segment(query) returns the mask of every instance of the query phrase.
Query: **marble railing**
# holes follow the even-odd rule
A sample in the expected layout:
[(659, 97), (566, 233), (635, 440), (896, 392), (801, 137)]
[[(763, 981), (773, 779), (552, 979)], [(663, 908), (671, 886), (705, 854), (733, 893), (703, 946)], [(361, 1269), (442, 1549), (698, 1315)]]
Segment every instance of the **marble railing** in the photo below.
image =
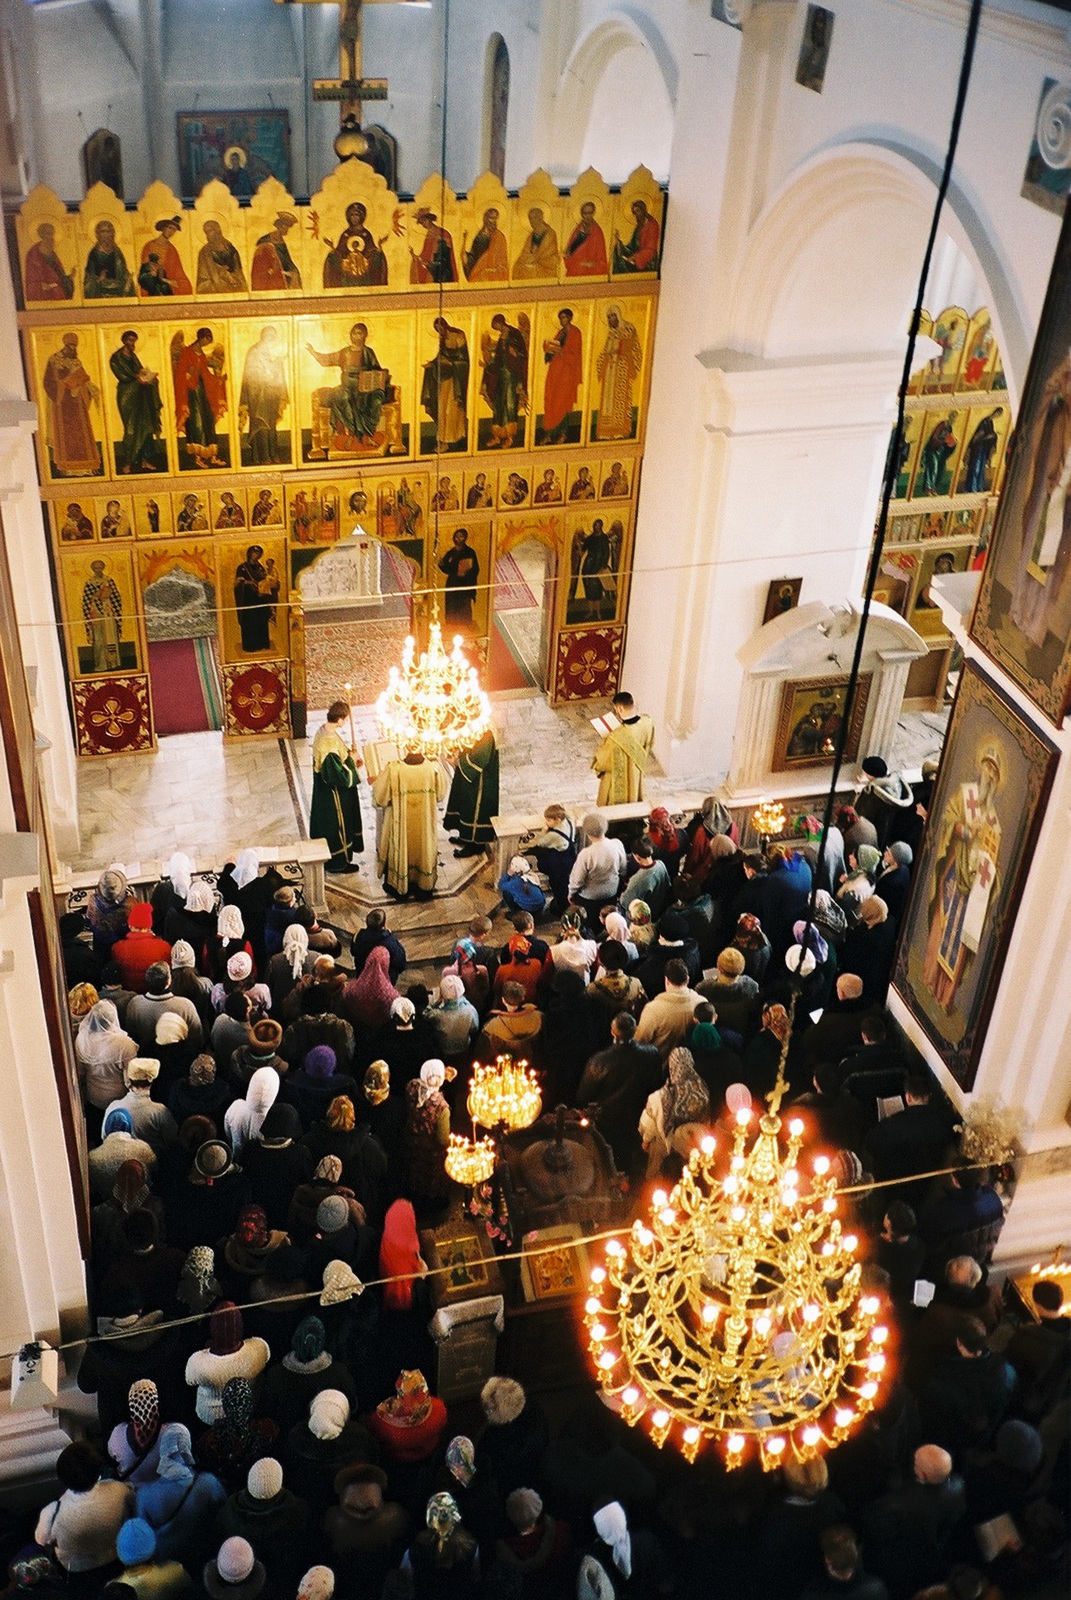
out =
[[(326, 914), (324, 865), (331, 855), (325, 840), (302, 840), (278, 846), (256, 847), (262, 866), (273, 866), (287, 883), (291, 883), (318, 915)], [(72, 872), (62, 864), (54, 880), (54, 891), (61, 902), (60, 910), (78, 910), (84, 906), (106, 863), (97, 868), (83, 872)], [(165, 861), (147, 860), (121, 864), (129, 881), (145, 898), (164, 875)], [(194, 859), (194, 876), (203, 878), (213, 885), (224, 862)]]
[[(645, 821), (653, 806), (665, 804), (678, 827), (687, 822), (701, 806), (709, 790), (679, 794), (668, 801), (656, 800), (599, 807), (591, 800), (563, 805), (578, 832), (580, 844), (586, 843), (582, 827), (583, 819), (596, 810), (610, 823), (638, 820)], [(547, 824), (542, 814), (534, 813), (499, 814), (491, 819), (496, 835), (496, 874), (501, 877), (513, 855), (524, 852), (533, 838), (546, 829)]]

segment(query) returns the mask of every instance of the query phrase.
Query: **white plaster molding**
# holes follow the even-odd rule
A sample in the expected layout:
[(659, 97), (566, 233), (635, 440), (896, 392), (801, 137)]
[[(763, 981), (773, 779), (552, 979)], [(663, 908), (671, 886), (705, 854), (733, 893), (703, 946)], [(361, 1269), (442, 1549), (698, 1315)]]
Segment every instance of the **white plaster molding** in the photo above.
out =
[[(831, 607), (820, 601), (807, 602), (763, 625), (737, 652), (737, 659), (748, 674), (802, 672), (816, 675), (822, 670), (828, 647), (835, 646), (838, 654), (846, 656), (854, 647), (854, 636), (861, 619), (862, 601), (846, 600), (839, 606)], [(864, 654), (878, 656), (884, 660), (913, 659), (927, 654), (927, 644), (904, 619), (889, 607), (875, 601), (870, 608)]]
[(791, 358), (768, 360), (735, 350), (702, 351), (697, 358), (707, 375), (705, 428), (732, 434), (806, 432), (833, 429), (842, 434), (867, 432), (877, 425), (890, 425), (903, 363), (892, 357), (880, 355), (859, 359), (830, 358), (801, 362)]
[[(1051, 71), (1058, 56), (1067, 58), (1071, 44), (1071, 28), (1020, 10), (1012, 10), (990, 1), (983, 8), (979, 31), (980, 36), (1037, 56)], [(884, 0), (885, 4), (949, 25), (964, 34), (969, 10), (968, 0)]]

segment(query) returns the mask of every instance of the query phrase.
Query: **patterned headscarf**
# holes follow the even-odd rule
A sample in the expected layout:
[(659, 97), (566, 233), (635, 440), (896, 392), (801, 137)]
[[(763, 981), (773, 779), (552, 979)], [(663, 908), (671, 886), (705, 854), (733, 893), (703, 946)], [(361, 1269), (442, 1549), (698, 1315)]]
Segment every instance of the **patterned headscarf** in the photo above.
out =
[(183, 1265), (176, 1291), (176, 1296), (180, 1303), (192, 1313), (202, 1313), (207, 1310), (221, 1297), (221, 1287), (214, 1275), (214, 1252), (211, 1246), (199, 1245), (190, 1250)]
[(128, 1408), (132, 1438), (136, 1450), (143, 1453), (148, 1451), (160, 1431), (160, 1416), (158, 1391), (155, 1383), (147, 1379), (138, 1379), (130, 1388), (128, 1395)]
[(246, 1378), (236, 1377), (226, 1381), (221, 1394), (222, 1418), (215, 1426), (214, 1430), (218, 1441), (225, 1451), (238, 1458), (248, 1455), (256, 1448), (258, 1442), (256, 1431), (253, 1426), (254, 1403), (252, 1386)]
[(441, 1060), (433, 1058), (422, 1065), (417, 1085), (417, 1106), (423, 1106), (436, 1093), (440, 1091), (445, 1081), (446, 1066)]
[(432, 1408), (432, 1401), (425, 1378), (419, 1370), (403, 1370), (396, 1380), (395, 1395), (386, 1399), (377, 1406), (377, 1414), (396, 1426), (409, 1427), (417, 1426), (426, 1420)]
[(670, 1052), (667, 1063), (668, 1081), (662, 1092), (663, 1106), (663, 1123), (666, 1134), (671, 1134), (683, 1124), (704, 1120), (709, 1114), (709, 1092), (695, 1069), (694, 1060), (690, 1051), (682, 1047), (678, 1047)]
[(227, 977), (234, 983), (242, 983), (252, 975), (252, 959), (246, 950), (241, 950), (232, 955), (227, 963), (226, 969)]
[(447, 974), (441, 978), (439, 987), (441, 1004), (446, 1008), (452, 1009), (457, 1007), (465, 996), (464, 984), (459, 976)]
[(238, 905), (224, 904), (220, 909), (217, 920), (217, 934), (221, 940), (243, 941), (245, 937), (244, 919)]
[(758, 918), (752, 914), (744, 913), (739, 916), (732, 944), (743, 951), (758, 952), (766, 948), (768, 942)]
[(762, 1025), (763, 1029), (772, 1033), (782, 1045), (787, 1039), (790, 1031), (790, 1022), (788, 1014), (784, 1006), (779, 1004), (766, 1006), (762, 1014)]
[(99, 994), (95, 986), (88, 982), (83, 982), (74, 985), (68, 992), (68, 1010), (72, 1019), (79, 1020), (87, 1016), (99, 1002)]
[(467, 1488), (475, 1473), (474, 1447), (472, 1441), (467, 1436), (455, 1436), (448, 1445), (446, 1455), (446, 1464), (453, 1476), (461, 1483), (462, 1487)]
[(390, 1073), (388, 1064), (382, 1060), (372, 1062), (364, 1075), (363, 1084), (364, 1095), (371, 1105), (378, 1106), (388, 1099), (390, 1091)]
[(112, 1191), (113, 1196), (122, 1211), (128, 1214), (140, 1209), (149, 1195), (144, 1165), (138, 1160), (129, 1160), (123, 1163), (118, 1170)]
[(632, 925), (642, 927), (650, 924), (652, 919), (651, 909), (648, 903), (639, 899), (635, 899), (630, 902), (629, 909), (629, 919)]
[(343, 1163), (339, 1157), (331, 1153), (321, 1158), (314, 1171), (314, 1179), (321, 1179), (333, 1184), (338, 1184), (341, 1180), (343, 1169)]
[(238, 1243), (248, 1249), (264, 1249), (269, 1243), (269, 1233), (266, 1214), (261, 1206), (253, 1204), (244, 1205), (239, 1214), (234, 1232), (234, 1236)]
[(446, 1492), (437, 1492), (428, 1500), (426, 1510), (426, 1525), (435, 1533), (438, 1550), (442, 1550), (461, 1521), (460, 1513), (454, 1497)]
[(670, 817), (668, 810), (664, 807), (654, 807), (649, 814), (647, 832), (655, 847), (674, 852), (678, 847), (679, 842), (677, 830)]
[(196, 969), (196, 958), (193, 946), (186, 941), (181, 939), (172, 944), (171, 957), (171, 966), (173, 970), (180, 969)]
[(881, 856), (876, 847), (868, 844), (862, 844), (857, 847), (854, 853), (858, 869), (871, 878), (875, 877), (881, 864)]
[(185, 896), (185, 908), (188, 912), (203, 914), (212, 912), (216, 903), (216, 895), (210, 884), (200, 878), (193, 881)]
[(296, 980), (301, 977), (309, 948), (308, 932), (300, 923), (291, 923), (284, 932), (282, 942), (282, 953), (289, 959), (292, 978)]

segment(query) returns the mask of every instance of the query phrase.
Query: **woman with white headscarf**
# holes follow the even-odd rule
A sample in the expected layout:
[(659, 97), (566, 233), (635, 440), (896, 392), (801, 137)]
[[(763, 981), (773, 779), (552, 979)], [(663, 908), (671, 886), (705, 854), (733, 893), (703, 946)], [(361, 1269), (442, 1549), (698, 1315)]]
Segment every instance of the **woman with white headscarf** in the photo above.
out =
[(442, 1091), (449, 1071), (440, 1058), (424, 1062), (419, 1077), (406, 1084), (407, 1114), (405, 1144), (408, 1163), (408, 1180), (406, 1191), (415, 1204), (442, 1204), (451, 1196), (451, 1183), (445, 1172), (445, 1155), (449, 1140), (450, 1111)]
[(173, 945), (180, 940), (192, 945), (198, 969), (209, 971), (209, 954), (214, 945), (215, 937), (217, 897), (212, 886), (203, 878), (194, 878), (187, 889), (184, 901), (180, 904), (174, 903), (166, 914), (163, 936)]
[(99, 1113), (126, 1094), (124, 1067), (140, 1053), (137, 1042), (121, 1028), (116, 1006), (110, 1000), (98, 1000), (80, 1021), (75, 1042), (76, 1063), (83, 1081), (87, 1105)]
[(247, 1143), (258, 1135), (265, 1117), (278, 1096), (281, 1083), (279, 1075), (274, 1067), (262, 1067), (253, 1073), (244, 1099), (233, 1102), (225, 1114), (224, 1123), (225, 1134), (236, 1158)]
[(271, 957), (268, 963), (266, 979), (272, 998), (272, 1014), (279, 1018), (282, 1005), (304, 973), (311, 972), (317, 955), (310, 954), (308, 930), (297, 922), (291, 924), (284, 930), (282, 949)]
[(217, 979), (221, 979), (232, 956), (244, 951), (252, 960), (253, 950), (251, 943), (247, 940), (242, 912), (237, 905), (224, 903), (219, 908), (211, 954), (211, 974)]
[(175, 851), (163, 866), (163, 876), (153, 889), (150, 899), (153, 916), (153, 930), (159, 937), (166, 937), (165, 931), (168, 913), (173, 909), (179, 909), (183, 906), (192, 881), (194, 867), (190, 857), (182, 851)]
[(254, 849), (246, 848), (239, 851), (234, 861), (228, 863), (219, 874), (218, 886), (222, 901), (237, 905), (242, 913), (246, 937), (250, 941), (258, 971), (266, 966), (267, 954), (264, 948), (264, 930), (266, 917), (276, 891), (285, 881), (276, 869), (269, 865), (261, 873), (259, 852)]
[(424, 1019), (432, 1031), (436, 1046), (445, 1060), (455, 1061), (464, 1056), (480, 1028), (479, 1016), (475, 1008), (466, 997), (464, 982), (457, 974), (443, 974), (439, 987), (439, 998), (425, 1008)]
[(251, 1023), (271, 1009), (271, 993), (267, 984), (257, 980), (252, 958), (247, 948), (238, 951), (228, 959), (223, 978), (212, 986), (211, 1001), (217, 1014), (222, 1011), (229, 997), (239, 991), (247, 994), (255, 1012), (250, 1018)]
[[(611, 1586), (614, 1597), (652, 1593), (663, 1588), (665, 1557), (654, 1535), (645, 1529), (630, 1530), (623, 1506), (615, 1500), (599, 1508), (593, 1516), (596, 1538), (588, 1548), (584, 1561), (597, 1564)], [(603, 1586), (595, 1591), (607, 1597)]]

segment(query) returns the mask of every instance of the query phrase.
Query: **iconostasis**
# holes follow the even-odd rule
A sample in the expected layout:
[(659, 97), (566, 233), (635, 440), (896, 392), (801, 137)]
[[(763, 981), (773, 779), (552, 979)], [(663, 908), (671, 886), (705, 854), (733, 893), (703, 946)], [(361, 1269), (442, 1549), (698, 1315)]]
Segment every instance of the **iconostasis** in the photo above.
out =
[[(485, 668), (509, 589), (526, 586), (510, 552), (537, 544), (545, 551), (543, 683), (554, 700), (606, 697), (618, 684), (655, 322), (665, 197), (643, 167), (615, 194), (590, 170), (564, 195), (541, 173), (512, 197), (488, 174), (463, 198), (433, 177), (413, 200), (399, 200), (365, 164), (344, 162), (305, 205), (268, 179), (245, 208), (216, 181), (186, 210), (163, 184), (153, 184), (132, 212), (98, 184), (75, 212), (39, 187), (14, 219), (24, 359), (41, 420), (38, 437), (41, 490), (54, 559), (80, 754), (99, 755), (152, 747), (157, 731), (175, 731), (202, 690), (209, 722), (233, 736), (303, 732), (306, 706), (324, 704), (349, 681), (355, 700), (374, 697), (407, 631), (424, 627), (439, 588), (449, 631), (461, 631)], [(479, 563), (471, 592), (449, 591), (450, 552), (466, 544)]]
[(935, 318), (924, 313), (919, 330), (939, 344), (940, 353), (913, 373), (905, 406), (905, 428), (876, 597), (897, 610), (930, 645), (929, 655), (913, 665), (906, 690), (908, 707), (937, 709), (944, 701), (954, 645), (929, 586), (934, 576), (980, 568), (984, 563), (1004, 476), (1005, 458), (1012, 421), (1005, 376), (988, 309), (983, 307), (970, 314), (961, 307), (948, 307)]

